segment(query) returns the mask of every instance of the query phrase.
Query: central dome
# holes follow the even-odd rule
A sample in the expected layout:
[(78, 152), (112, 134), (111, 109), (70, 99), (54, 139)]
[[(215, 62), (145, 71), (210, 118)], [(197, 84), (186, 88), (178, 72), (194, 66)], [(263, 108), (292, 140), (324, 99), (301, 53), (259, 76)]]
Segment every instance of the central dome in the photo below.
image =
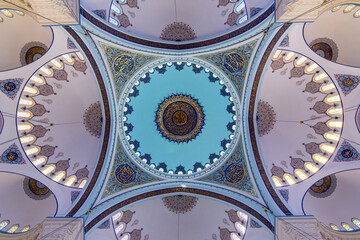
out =
[(194, 177), (209, 172), (226, 159), (235, 144), (237, 137), (237, 121), (239, 112), (237, 108), (240, 104), (236, 93), (228, 79), (213, 67), (187, 60), (182, 60), (166, 62), (158, 62), (152, 66), (144, 68), (128, 82), (121, 98), (120, 106), (122, 106), (120, 127), (122, 143), (131, 159), (146, 170), (162, 177)]

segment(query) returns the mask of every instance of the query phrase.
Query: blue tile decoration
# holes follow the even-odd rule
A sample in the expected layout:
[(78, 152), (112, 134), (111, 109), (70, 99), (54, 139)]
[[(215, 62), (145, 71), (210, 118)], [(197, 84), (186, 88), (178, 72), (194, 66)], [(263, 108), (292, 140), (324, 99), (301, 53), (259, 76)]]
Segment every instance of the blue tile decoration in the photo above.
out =
[(261, 228), (261, 225), (254, 220), (252, 218), (250, 222), (250, 227), (253, 228)]
[(3, 129), (4, 124), (4, 120), (1, 110), (0, 113), (0, 135)]
[(118, 100), (120, 95), (123, 87), (127, 80), (130, 79), (133, 74), (144, 65), (159, 57), (155, 56), (140, 54), (133, 52), (127, 51), (107, 44), (102, 42), (99, 42), (104, 54), (113, 78), (117, 98)]
[(152, 182), (161, 181), (162, 179), (154, 177), (146, 172), (142, 170), (133, 163), (127, 156), (121, 145), (120, 141), (118, 138), (117, 143), (115, 157), (111, 170), (109, 178), (102, 196), (104, 198), (117, 193), (125, 189), (129, 188), (143, 184)]
[(238, 91), (240, 98), (244, 84), (244, 82), (246, 75), (249, 61), (254, 48), (256, 44), (257, 40), (255, 40), (236, 48), (221, 52), (213, 54), (201, 55), (197, 56), (208, 61), (214, 64), (220, 68), (229, 78), (233, 83)]
[(262, 9), (260, 8), (250, 8), (250, 17), (252, 17), (258, 14)]
[(249, 173), (246, 161), (241, 143), (237, 147), (229, 159), (218, 169), (214, 172), (202, 178), (198, 179), (200, 181), (208, 182), (212, 183), (216, 183), (234, 188), (249, 194), (253, 196), (257, 196), (256, 192)]
[(21, 83), (22, 85), (23, 79), (19, 78), (12, 78), (14, 79), (10, 79), (2, 80), (0, 82), (0, 90), (10, 98), (13, 100), (15, 97), (20, 88)]
[(289, 47), (289, 35), (286, 35), (283, 39), (279, 46), (282, 47)]
[(109, 219), (105, 221), (101, 224), (99, 224), (101, 225), (97, 227), (100, 229), (110, 229), (110, 219)]
[(81, 192), (79, 191), (71, 191), (71, 201), (72, 203), (77, 199)]
[(96, 15), (105, 20), (106, 20), (106, 10), (104, 9), (100, 9), (102, 10), (95, 10), (93, 11)]
[(344, 141), (341, 145), (334, 159), (335, 162), (344, 162), (358, 160), (360, 159), (360, 156), (356, 149), (348, 142), (346, 141)]
[(0, 161), (0, 163), (17, 164), (24, 164), (26, 163), (21, 153), (15, 143), (14, 143), (5, 150), (1, 156)]
[(77, 49), (77, 47), (76, 46), (70, 38), (68, 38), (67, 41), (67, 48), (70, 49)]
[(341, 87), (342, 92), (346, 95), (350, 94), (359, 84), (360, 78), (360, 76), (351, 75), (341, 74), (335, 74), (335, 77), (338, 82), (340, 87)]
[(281, 195), (287, 203), (289, 199), (289, 193), (288, 189), (284, 189), (286, 190), (279, 190), (279, 191)]

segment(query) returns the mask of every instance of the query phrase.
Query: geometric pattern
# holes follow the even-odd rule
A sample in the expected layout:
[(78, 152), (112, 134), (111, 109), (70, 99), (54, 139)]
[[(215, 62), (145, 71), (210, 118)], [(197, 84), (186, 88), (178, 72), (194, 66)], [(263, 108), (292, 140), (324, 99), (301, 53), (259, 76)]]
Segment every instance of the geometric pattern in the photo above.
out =
[(9, 146), (7, 150), (4, 151), (0, 158), (0, 163), (19, 164), (23, 164), (27, 163), (25, 162), (23, 157), (15, 143), (10, 146)]
[(346, 95), (348, 94), (358, 86), (360, 80), (360, 76), (349, 75), (341, 74), (335, 74), (335, 77), (339, 84), (344, 94)]
[(15, 97), (20, 88), (21, 82), (22, 84), (23, 79), (17, 78), (13, 78), (15, 79), (8, 79), (0, 81), (0, 90), (10, 98), (13, 100)]
[(131, 76), (140, 68), (144, 65), (153, 60), (160, 57), (141, 54), (136, 54), (138, 53), (122, 50), (124, 49), (117, 48), (101, 42), (99, 42), (100, 45), (106, 58), (107, 63), (112, 75), (112, 77), (116, 91), (117, 100), (119, 100), (120, 94), (121, 96), (121, 91), (124, 85)]
[(152, 182), (161, 181), (162, 179), (154, 177), (142, 170), (133, 163), (127, 156), (124, 150), (121, 145), (119, 138), (118, 137), (117, 142), (115, 157), (107, 184), (106, 183), (105, 189), (103, 193), (102, 198), (104, 198), (117, 193), (125, 189), (143, 184)]
[(240, 143), (235, 150), (232, 155), (219, 169), (212, 173), (202, 178), (198, 179), (199, 181), (203, 181), (212, 183), (216, 183), (234, 188), (249, 194), (253, 196), (257, 196), (255, 189), (253, 185), (247, 165), (246, 161), (241, 144)]
[(246, 44), (236, 48), (221, 52), (204, 55), (196, 56), (206, 60), (214, 64), (220, 68), (229, 78), (233, 83), (238, 91), (240, 99), (241, 97), (242, 91), (247, 70), (253, 50), (257, 42), (257, 39)]

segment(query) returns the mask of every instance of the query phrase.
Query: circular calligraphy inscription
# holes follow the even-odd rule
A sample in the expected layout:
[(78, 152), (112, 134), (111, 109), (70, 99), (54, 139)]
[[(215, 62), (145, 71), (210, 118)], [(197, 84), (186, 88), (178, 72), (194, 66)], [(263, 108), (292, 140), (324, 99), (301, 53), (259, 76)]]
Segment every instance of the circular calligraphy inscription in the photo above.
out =
[(129, 184), (135, 181), (136, 175), (135, 171), (127, 164), (120, 164), (116, 169), (114, 174), (117, 181), (122, 184)]
[(2, 160), (7, 163), (10, 163), (15, 164), (21, 162), (22, 159), (21, 156), (20, 152), (16, 149), (14, 148), (10, 148), (5, 151), (2, 156)]
[(41, 183), (33, 179), (30, 179), (28, 185), (29, 183), (29, 188), (32, 193), (39, 196), (46, 195), (48, 194), (50, 190), (44, 185)]
[(177, 125), (181, 126), (185, 124), (187, 121), (187, 116), (185, 112), (181, 111), (178, 111), (174, 113), (173, 118), (173, 122)]
[(326, 177), (316, 182), (311, 188), (311, 190), (315, 192), (316, 193), (321, 193), (325, 192), (330, 188), (331, 184), (331, 177), (329, 176)]
[(241, 71), (244, 65), (245, 64), (244, 59), (240, 54), (236, 53), (230, 53), (225, 56), (224, 65), (224, 66), (229, 72), (233, 73)]
[(244, 177), (244, 169), (242, 165), (236, 163), (232, 163), (227, 167), (226, 168), (224, 172), (226, 181), (230, 182), (231, 183), (237, 183), (241, 181)]
[(156, 113), (156, 118), (157, 128), (162, 135), (164, 137), (171, 141), (180, 142), (186, 142), (190, 140), (195, 138), (201, 131), (202, 127), (204, 124), (204, 116), (202, 108), (196, 100), (190, 96), (181, 94), (179, 95), (173, 95), (167, 98), (160, 104)]
[(121, 74), (125, 74), (130, 73), (134, 66), (134, 62), (131, 56), (124, 54), (117, 56), (114, 60), (112, 66), (115, 71)]

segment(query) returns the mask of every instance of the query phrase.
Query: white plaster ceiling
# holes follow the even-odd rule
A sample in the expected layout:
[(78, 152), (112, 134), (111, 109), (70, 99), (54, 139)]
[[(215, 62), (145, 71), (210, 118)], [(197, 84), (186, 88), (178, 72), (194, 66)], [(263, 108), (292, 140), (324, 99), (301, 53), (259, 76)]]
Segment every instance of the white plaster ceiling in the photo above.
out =
[(40, 25), (31, 17), (27, 14), (21, 16), (14, 11), (10, 10), (13, 16), (12, 18), (7, 17), (2, 13), (0, 13), (0, 17), (4, 20), (0, 24), (0, 32), (2, 33), (2, 37), (0, 39), (1, 52), (0, 57), (0, 71), (12, 69), (21, 66), (20, 57), (20, 53), (25, 44), (32, 42), (40, 42), (44, 44), (49, 48), (52, 42), (53, 36), (52, 32), (50, 27), (44, 27)]
[(18, 233), (23, 228), (29, 224), (32, 228), (34, 227), (47, 217), (55, 215), (57, 210), (57, 201), (52, 193), (48, 198), (40, 200), (36, 200), (29, 197), (25, 192), (23, 184), (25, 176), (10, 173), (0, 172), (0, 183), (1, 181), (0, 190), (1, 194), (0, 221), (8, 220), (11, 222), (1, 231), (6, 231), (10, 229), (12, 225), (18, 224), (19, 226)]
[[(153, 39), (158, 39), (166, 25), (176, 22), (183, 22), (190, 25), (195, 32), (197, 39), (207, 38), (224, 33), (239, 27), (239, 25), (231, 26), (226, 23), (229, 15), (233, 10), (235, 6), (238, 2), (231, 2), (224, 6), (218, 6), (220, 1), (214, 0), (205, 2), (200, 0), (167, 1), (163, 0), (152, 1), (146, 0), (138, 0), (137, 4), (139, 8), (131, 8), (125, 4), (120, 5), (124, 14), (128, 16), (131, 25), (125, 28), (123, 26), (117, 29), (141, 37)], [(105, 1), (83, 0), (80, 2), (86, 8), (93, 11), (98, 10), (105, 10), (107, 19), (108, 20), (111, 4), (110, 0)], [(245, 0), (247, 16), (249, 20), (251, 10), (255, 8), (261, 8), (263, 11), (273, 3), (269, 0)]]
[(307, 23), (304, 28), (304, 36), (307, 43), (310, 44), (314, 40), (320, 38), (328, 38), (334, 41), (337, 46), (338, 50), (338, 57), (336, 62), (347, 65), (352, 66), (360, 67), (360, 59), (358, 54), (360, 51), (360, 45), (358, 44), (360, 40), (359, 30), (360, 18), (355, 18), (354, 15), (355, 12), (360, 9), (359, 6), (355, 7), (351, 12), (347, 13), (343, 12), (347, 5), (345, 5), (335, 12), (329, 10), (321, 15), (315, 22), (311, 23)]
[(325, 225), (329, 227), (329, 224), (334, 224), (340, 228), (341, 230), (346, 231), (341, 226), (342, 222), (349, 224), (352, 228), (358, 230), (359, 228), (351, 222), (351, 219), (354, 218), (360, 219), (360, 210), (358, 206), (359, 203), (360, 193), (357, 189), (358, 189), (358, 183), (360, 180), (360, 170), (352, 170), (335, 174), (336, 180), (336, 187), (334, 192), (329, 196), (322, 198), (318, 198), (313, 196), (308, 193), (304, 196), (303, 205), (304, 211), (306, 215), (313, 215), (320, 221)]

